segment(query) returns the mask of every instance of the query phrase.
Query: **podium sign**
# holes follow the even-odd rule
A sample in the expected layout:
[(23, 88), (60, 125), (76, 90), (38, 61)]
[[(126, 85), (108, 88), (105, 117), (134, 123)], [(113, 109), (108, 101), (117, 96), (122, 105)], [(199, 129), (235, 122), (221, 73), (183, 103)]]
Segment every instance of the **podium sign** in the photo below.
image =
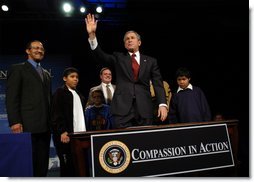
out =
[(220, 168), (232, 167), (234, 164), (231, 147), (226, 124), (219, 124), (215, 125), (210, 125), (186, 127), (163, 129), (114, 133), (91, 135), (92, 169), (93, 177), (102, 176), (116, 177), (127, 176), (131, 177), (146, 176), (163, 176), (191, 172)]

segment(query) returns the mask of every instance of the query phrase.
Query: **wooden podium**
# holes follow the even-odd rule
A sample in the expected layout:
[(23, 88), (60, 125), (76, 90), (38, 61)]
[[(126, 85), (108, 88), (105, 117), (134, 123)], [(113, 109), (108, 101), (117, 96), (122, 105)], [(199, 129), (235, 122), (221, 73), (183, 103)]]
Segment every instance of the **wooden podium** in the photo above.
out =
[(229, 135), (231, 143), (234, 159), (237, 164), (238, 142), (238, 120), (228, 120), (226, 121), (217, 121), (203, 122), (181, 123), (177, 124), (161, 125), (156, 126), (156, 125), (147, 126), (133, 127), (128, 128), (124, 129), (104, 130), (96, 131), (82, 132), (78, 132), (69, 134), (69, 135), (71, 139), (71, 144), (73, 156), (73, 159), (76, 167), (77, 175), (80, 176), (90, 176), (89, 166), (90, 160), (90, 137), (91, 135), (100, 134), (123, 132), (141, 131), (148, 130), (162, 129), (171, 128), (176, 128), (192, 126), (208, 125), (225, 124), (227, 125)]

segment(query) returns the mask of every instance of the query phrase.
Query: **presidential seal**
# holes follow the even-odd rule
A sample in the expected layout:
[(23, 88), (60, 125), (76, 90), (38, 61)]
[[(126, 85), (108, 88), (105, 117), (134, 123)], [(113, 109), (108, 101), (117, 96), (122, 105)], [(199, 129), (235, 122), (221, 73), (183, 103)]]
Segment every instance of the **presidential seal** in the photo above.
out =
[(130, 152), (127, 146), (123, 143), (115, 140), (116, 141), (111, 141), (105, 144), (104, 145), (101, 149), (99, 155), (99, 161), (102, 168), (106, 171), (113, 174), (121, 173), (123, 171), (127, 168), (130, 162)]

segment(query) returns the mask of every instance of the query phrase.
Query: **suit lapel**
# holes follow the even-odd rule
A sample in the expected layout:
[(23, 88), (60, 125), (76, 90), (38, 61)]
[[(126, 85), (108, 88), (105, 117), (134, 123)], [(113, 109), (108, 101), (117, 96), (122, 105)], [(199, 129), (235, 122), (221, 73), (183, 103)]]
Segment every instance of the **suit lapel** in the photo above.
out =
[(141, 53), (140, 56), (140, 68), (139, 73), (139, 77), (140, 79), (145, 71), (147, 63), (147, 61), (143, 55)]
[(129, 54), (127, 52), (125, 58), (124, 56), (124, 61), (123, 61), (125, 65), (123, 66), (127, 68), (128, 69), (122, 69), (125, 71), (126, 70), (127, 73), (125, 74), (130, 75), (128, 76), (132, 79), (134, 79), (133, 76), (132, 66), (131, 62), (131, 58)]
[[(127, 73), (131, 79), (135, 79), (133, 77), (132, 65), (131, 60), (131, 56), (127, 53), (125, 57), (124, 58), (124, 62), (126, 68), (128, 68), (123, 70), (127, 70)], [(140, 65), (139, 76), (138, 76), (140, 79), (145, 72), (146, 67), (147, 63), (147, 61), (144, 56), (145, 55), (140, 54)]]
[(42, 71), (43, 75), (43, 82), (44, 84), (48, 84), (50, 79), (50, 76), (47, 71), (43, 68), (42, 67), (43, 73)]
[(102, 82), (98, 87), (98, 89), (102, 90), (103, 92), (103, 87)]
[(38, 79), (38, 81), (42, 82), (42, 81), (39, 75), (32, 65), (30, 64), (31, 63), (25, 62), (25, 68), (31, 73)]
[(115, 92), (116, 86), (114, 85), (112, 85), (114, 89)]

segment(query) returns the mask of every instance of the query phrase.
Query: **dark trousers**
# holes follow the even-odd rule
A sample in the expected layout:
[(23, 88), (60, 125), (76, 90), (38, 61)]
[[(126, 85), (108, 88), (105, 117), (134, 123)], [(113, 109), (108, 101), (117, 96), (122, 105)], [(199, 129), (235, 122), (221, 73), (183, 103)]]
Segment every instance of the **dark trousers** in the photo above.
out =
[(44, 132), (46, 133), (41, 133), (31, 134), (32, 141), (32, 145), (33, 171), (34, 177), (45, 177), (47, 176), (49, 161), (50, 140), (50, 133), (48, 132)]
[(73, 161), (71, 149), (71, 144), (69, 143), (62, 143), (60, 137), (61, 139), (61, 135), (54, 134), (53, 137), (53, 139), (56, 150), (60, 163), (60, 176), (63, 177), (73, 177), (77, 176), (75, 172), (75, 167)]
[(63, 155), (58, 155), (60, 162), (60, 176), (63, 177), (73, 177), (77, 176), (75, 175), (75, 171), (74, 171), (75, 169), (73, 165), (72, 158), (73, 157), (69, 154), (61, 154)]
[(137, 108), (136, 101), (137, 100), (133, 99), (132, 108), (131, 106), (130, 112), (126, 115), (125, 116), (113, 115), (114, 121), (114, 128), (125, 128), (135, 126), (143, 126), (152, 125), (153, 118), (142, 118), (139, 113)]
[(60, 176), (63, 177), (74, 177), (76, 176), (75, 172), (75, 168), (73, 162), (70, 146), (70, 144), (64, 144), (69, 146), (69, 149), (64, 151), (60, 149), (58, 149), (58, 155), (60, 162)]

